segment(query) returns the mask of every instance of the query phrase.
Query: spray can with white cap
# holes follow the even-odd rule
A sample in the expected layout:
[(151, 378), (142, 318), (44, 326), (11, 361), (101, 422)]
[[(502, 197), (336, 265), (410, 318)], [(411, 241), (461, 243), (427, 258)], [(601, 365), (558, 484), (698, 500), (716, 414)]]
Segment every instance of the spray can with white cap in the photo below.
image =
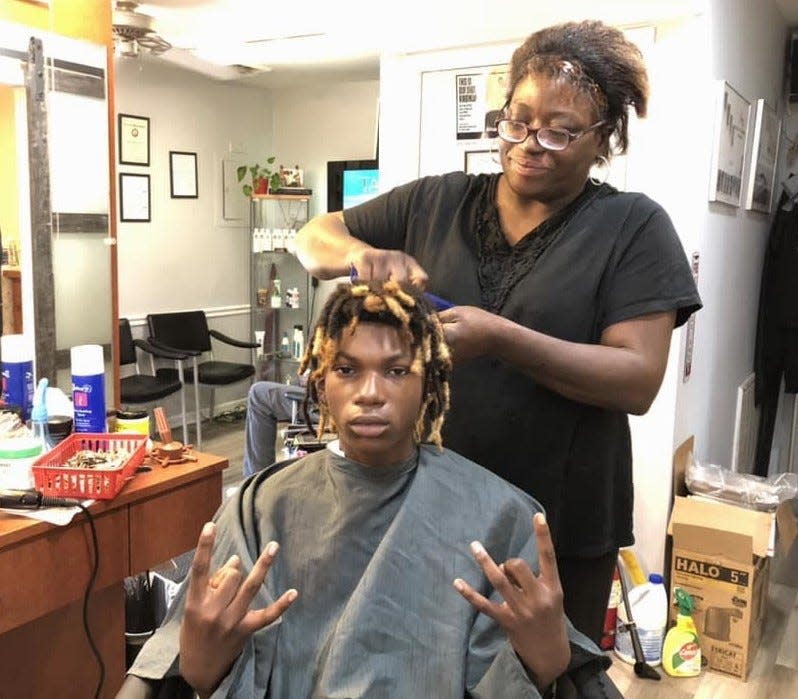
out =
[(81, 345), (70, 348), (71, 362), (72, 388), (74, 414), (74, 432), (102, 433), (106, 431), (105, 391), (104, 382), (104, 364), (102, 346), (98, 345)]
[(23, 421), (27, 421), (30, 417), (33, 400), (34, 387), (33, 372), (33, 342), (30, 337), (20, 334), (12, 334), (0, 336), (0, 354), (2, 358), (2, 400), (4, 405), (18, 407)]

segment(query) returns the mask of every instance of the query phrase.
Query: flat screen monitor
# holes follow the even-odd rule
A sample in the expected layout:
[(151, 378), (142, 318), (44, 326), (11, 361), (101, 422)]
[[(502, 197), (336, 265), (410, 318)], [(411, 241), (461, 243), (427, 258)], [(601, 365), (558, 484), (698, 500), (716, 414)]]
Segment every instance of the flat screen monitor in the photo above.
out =
[(379, 193), (379, 179), (378, 160), (350, 160), (348, 161), (328, 161), (327, 166), (327, 186), (328, 212), (339, 211), (367, 201)]

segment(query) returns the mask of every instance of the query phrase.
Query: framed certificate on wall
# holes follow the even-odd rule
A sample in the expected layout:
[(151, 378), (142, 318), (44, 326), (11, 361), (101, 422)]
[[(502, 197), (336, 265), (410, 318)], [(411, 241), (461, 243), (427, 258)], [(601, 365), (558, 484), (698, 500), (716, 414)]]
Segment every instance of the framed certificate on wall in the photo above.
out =
[(119, 178), (120, 222), (150, 222), (150, 176), (146, 174), (130, 173), (120, 173)]
[(118, 118), (118, 147), (120, 164), (150, 166), (150, 149), (149, 134), (150, 120), (146, 117), (123, 114), (119, 113)]

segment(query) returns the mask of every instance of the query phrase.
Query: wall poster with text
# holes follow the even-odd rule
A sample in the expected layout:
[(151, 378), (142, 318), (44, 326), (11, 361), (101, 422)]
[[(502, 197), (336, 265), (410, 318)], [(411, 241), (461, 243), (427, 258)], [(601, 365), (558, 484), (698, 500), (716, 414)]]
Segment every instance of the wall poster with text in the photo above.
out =
[(509, 77), (506, 66), (478, 68), (472, 72), (455, 75), (457, 99), (456, 128), (457, 140), (491, 138), (496, 136), (495, 123), (505, 103), (506, 88)]

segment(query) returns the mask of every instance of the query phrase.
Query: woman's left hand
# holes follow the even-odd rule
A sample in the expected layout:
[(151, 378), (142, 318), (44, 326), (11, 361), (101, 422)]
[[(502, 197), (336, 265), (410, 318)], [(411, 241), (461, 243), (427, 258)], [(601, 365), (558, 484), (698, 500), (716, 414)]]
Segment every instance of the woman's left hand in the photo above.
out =
[(446, 340), (452, 353), (453, 361), (456, 363), (480, 357), (488, 354), (492, 343), (494, 330), (498, 317), (494, 314), (479, 308), (471, 306), (456, 306), (438, 313), (443, 328)]
[(536, 577), (523, 559), (511, 559), (498, 566), (478, 541), (471, 544), (472, 553), (489, 581), (504, 600), (501, 604), (492, 602), (459, 578), (454, 581), (454, 588), (479, 611), (494, 619), (505, 631), (511, 644), (541, 692), (564, 673), (570, 661), (570, 650), (563, 604), (563, 593), (558, 573), (555, 552), (549, 529), (543, 514), (538, 512), (533, 518), (533, 526), (538, 546), (540, 573)]

